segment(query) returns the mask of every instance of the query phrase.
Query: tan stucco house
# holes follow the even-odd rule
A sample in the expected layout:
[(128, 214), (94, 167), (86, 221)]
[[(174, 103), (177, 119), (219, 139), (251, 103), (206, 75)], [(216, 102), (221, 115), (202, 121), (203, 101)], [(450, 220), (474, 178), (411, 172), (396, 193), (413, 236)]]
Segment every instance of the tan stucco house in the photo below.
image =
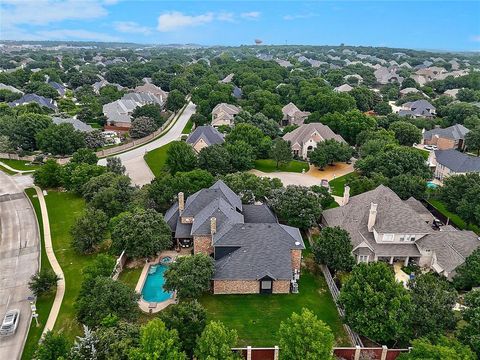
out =
[(179, 193), (178, 200), (165, 214), (165, 219), (172, 230), (173, 236), (178, 245), (184, 247), (193, 247), (193, 254), (203, 253), (212, 256), (215, 260), (215, 272), (212, 280), (213, 294), (287, 293), (298, 291), (298, 280), (300, 275), (301, 253), (305, 247), (299, 229), (279, 224), (275, 215), (266, 205), (243, 205), (240, 198), (226, 184), (219, 180), (209, 188), (203, 189), (185, 199), (183, 193)]
[(282, 124), (283, 126), (292, 125), (302, 125), (307, 117), (310, 115), (310, 112), (302, 111), (294, 104), (291, 101), (289, 104), (285, 105), (282, 109), (283, 118), (282, 119)]
[(224, 125), (229, 126), (233, 126), (235, 116), (239, 113), (241, 109), (234, 105), (225, 103), (221, 103), (216, 105), (212, 111), (212, 117), (211, 126), (218, 127)]
[(217, 129), (212, 126), (199, 126), (190, 134), (186, 140), (186, 142), (192, 146), (198, 154), (203, 148), (213, 145), (218, 144), (222, 144), (224, 141), (224, 135), (217, 130)]

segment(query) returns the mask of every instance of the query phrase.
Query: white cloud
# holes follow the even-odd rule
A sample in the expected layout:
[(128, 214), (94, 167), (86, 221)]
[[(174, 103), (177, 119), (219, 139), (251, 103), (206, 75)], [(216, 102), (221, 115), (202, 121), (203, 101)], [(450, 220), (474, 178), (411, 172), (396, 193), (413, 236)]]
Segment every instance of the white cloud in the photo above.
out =
[(220, 12), (220, 13), (216, 15), (216, 19), (217, 19), (220, 21), (224, 21), (233, 22), (234, 20), (234, 14), (230, 12)]
[(59, 29), (55, 30), (47, 30), (39, 31), (35, 34), (44, 39), (42, 40), (83, 40), (96, 41), (113, 42), (120, 41), (120, 39), (114, 36), (107, 34), (95, 32), (90, 31), (81, 29)]
[(187, 15), (177, 11), (172, 11), (170, 12), (164, 13), (159, 16), (157, 29), (162, 32), (166, 32), (176, 30), (180, 28), (196, 26), (201, 25), (212, 22), (214, 19), (214, 14), (211, 12), (195, 16)]
[(152, 32), (150, 28), (145, 26), (142, 26), (135, 22), (131, 21), (119, 21), (114, 23), (114, 29), (120, 32), (125, 33), (138, 33), (147, 35), (151, 33)]
[(247, 19), (258, 19), (260, 17), (261, 13), (257, 11), (253, 11), (251, 12), (245, 12), (240, 14), (241, 17)]
[(471, 41), (478, 42), (480, 42), (480, 35), (475, 35), (471, 37)]
[(286, 20), (290, 20), (305, 19), (317, 16), (318, 15), (314, 14), (310, 13), (311, 14), (299, 14), (287, 15), (283, 16), (283, 19)]

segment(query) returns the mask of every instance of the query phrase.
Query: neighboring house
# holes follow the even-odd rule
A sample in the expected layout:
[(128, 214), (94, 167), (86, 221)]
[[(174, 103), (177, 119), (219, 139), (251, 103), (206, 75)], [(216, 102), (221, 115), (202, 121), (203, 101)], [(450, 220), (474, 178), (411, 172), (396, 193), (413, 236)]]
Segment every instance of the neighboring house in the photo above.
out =
[(458, 151), (454, 149), (449, 149), (447, 150), (436, 150), (430, 153), (429, 162), (435, 169), (434, 175), (438, 180), (443, 181), (448, 176), (453, 175), (464, 174), (474, 172), (480, 172), (480, 157), (469, 155)]
[(178, 246), (188, 247), (193, 245), (193, 254), (202, 253), (213, 257), (215, 261), (215, 271), (212, 281), (214, 294), (286, 293), (299, 291), (297, 281), (300, 275), (301, 253), (305, 247), (299, 229), (280, 224), (267, 205), (243, 205), (239, 196), (232, 191), (226, 184), (219, 180), (209, 188), (201, 190), (190, 196), (184, 201), (184, 193), (178, 193), (178, 201), (165, 213), (165, 219), (172, 230), (173, 236)]
[(135, 93), (143, 93), (152, 94), (156, 96), (160, 101), (163, 104), (161, 105), (165, 104), (168, 96), (168, 92), (166, 92), (159, 87), (155, 85), (150, 83), (147, 83), (141, 86), (137, 86), (134, 90)]
[(309, 124), (305, 124), (288, 133), (283, 136), (284, 140), (289, 142), (294, 155), (306, 159), (308, 156), (309, 152), (316, 148), (318, 143), (323, 141), (332, 139), (341, 142), (346, 142), (341, 136), (336, 134), (326, 125), (319, 123), (311, 123)]
[(403, 116), (422, 117), (431, 118), (435, 117), (436, 113), (436, 108), (431, 104), (427, 101), (422, 99), (423, 100), (419, 100), (411, 102), (407, 102), (402, 105), (402, 109), (398, 113), (399, 116)]
[(225, 103), (220, 103), (215, 106), (212, 111), (212, 120), (211, 125), (215, 127), (221, 126), (223, 125), (232, 126), (234, 121), (234, 117), (240, 112), (240, 108), (234, 105), (229, 104)]
[(67, 123), (72, 124), (75, 130), (79, 130), (79, 131), (87, 133), (87, 132), (91, 132), (95, 129), (89, 125), (77, 119), (73, 118), (66, 118), (52, 117), (52, 120), (54, 124), (58, 125), (63, 123)]
[(203, 148), (216, 144), (222, 144), (224, 141), (224, 135), (217, 130), (217, 129), (212, 126), (206, 125), (208, 126), (199, 126), (190, 134), (186, 140), (187, 143), (191, 145), (198, 154)]
[(458, 93), (460, 89), (451, 89), (444, 91), (443, 95), (449, 96), (453, 98), (456, 98)]
[(114, 86), (120, 91), (124, 89), (121, 85), (113, 83), (109, 83), (107, 80), (103, 79), (101, 81), (95, 82), (92, 86), (95, 93), (98, 94), (100, 93), (100, 89), (108, 85)]
[(34, 102), (40, 105), (51, 109), (52, 110), (57, 111), (57, 106), (56, 102), (52, 99), (44, 97), (39, 95), (33, 94), (26, 94), (19, 99), (9, 103), (9, 106), (14, 107), (14, 106), (23, 105)]
[(291, 102), (289, 104), (285, 105), (282, 109), (283, 116), (282, 120), (282, 124), (283, 126), (290, 125), (302, 125), (307, 117), (310, 115), (310, 112), (305, 112), (300, 110), (296, 105)]
[(381, 184), (376, 189), (348, 198), (349, 188), (345, 188), (344, 205), (338, 208), (325, 210), (322, 215), (322, 224), (329, 227), (338, 226), (344, 229), (349, 233), (357, 263), (383, 261), (392, 264), (400, 260), (406, 265), (411, 262), (423, 267), (429, 268), (450, 279), (455, 273), (455, 269), (476, 249), (480, 247), (480, 242), (476, 234), (470, 231), (459, 231), (446, 227), (444, 231), (432, 230), (431, 223), (433, 217), (421, 203), (413, 198), (403, 201), (390, 189)]
[(353, 87), (348, 84), (344, 84), (334, 88), (334, 91), (337, 92), (349, 92), (354, 89), (353, 88)]
[(236, 98), (237, 99), (241, 99), (243, 95), (243, 93), (242, 89), (236, 86), (235, 85), (232, 91), (232, 96)]
[(400, 84), (403, 82), (404, 78), (400, 76), (396, 73), (397, 67), (394, 66), (389, 68), (383, 67), (381, 67), (374, 71), (374, 75), (376, 78), (377, 83), (382, 84), (394, 83), (398, 83)]
[(225, 84), (231, 83), (232, 79), (233, 81), (234, 73), (232, 73), (228, 75), (223, 79), (218, 82)]
[(435, 128), (428, 131), (424, 131), (423, 136), (423, 145), (436, 145), (439, 150), (455, 149), (462, 150), (466, 149), (464, 144), (465, 136), (470, 130), (460, 124), (456, 124), (446, 128)]
[(363, 77), (361, 75), (357, 74), (349, 74), (351, 75), (346, 75), (344, 76), (344, 80), (347, 81), (352, 78), (356, 79), (358, 84), (361, 84), (363, 81)]
[(22, 91), (12, 86), (3, 84), (4, 83), (0, 83), (0, 90), (7, 90), (15, 93), (24, 94)]
[(415, 93), (419, 93), (420, 91), (418, 89), (409, 87), (410, 88), (405, 88), (399, 91), (400, 96), (404, 96), (408, 94)]
[(286, 68), (291, 67), (293, 67), (293, 64), (289, 61), (288, 60), (276, 59), (275, 61), (282, 67)]
[(47, 84), (49, 85), (58, 92), (61, 97), (65, 96), (66, 91), (66, 87), (63, 85), (57, 82), (51, 81), (50, 80)]

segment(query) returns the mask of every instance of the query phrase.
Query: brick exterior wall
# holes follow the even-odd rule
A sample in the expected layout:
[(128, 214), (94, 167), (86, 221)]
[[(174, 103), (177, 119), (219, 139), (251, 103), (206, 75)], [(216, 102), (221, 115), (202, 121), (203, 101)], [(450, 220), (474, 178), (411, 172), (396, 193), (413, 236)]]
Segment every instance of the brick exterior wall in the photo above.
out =
[(291, 257), (292, 267), (292, 271), (295, 269), (300, 270), (301, 268), (301, 250), (295, 249), (296, 250), (291, 250)]
[[(256, 280), (213, 280), (213, 294), (254, 294), (260, 292), (260, 282)], [(281, 293), (290, 293), (290, 280), (278, 280), (273, 282), (272, 289), (272, 293), (276, 294)]]
[(194, 254), (202, 253), (208, 255), (212, 254), (213, 252), (212, 240), (210, 235), (205, 235), (203, 236), (194, 236), (193, 240), (194, 248)]
[(437, 138), (433, 135), (431, 139), (425, 139), (424, 142), (425, 145), (435, 145), (437, 146), (439, 150), (453, 149), (457, 147), (454, 140), (449, 139), (445, 138)]

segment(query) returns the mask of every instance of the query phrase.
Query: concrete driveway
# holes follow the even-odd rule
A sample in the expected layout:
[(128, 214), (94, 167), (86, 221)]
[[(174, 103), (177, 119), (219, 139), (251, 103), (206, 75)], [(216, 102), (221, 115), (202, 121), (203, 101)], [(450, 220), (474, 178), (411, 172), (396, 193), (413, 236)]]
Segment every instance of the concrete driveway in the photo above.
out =
[[(163, 146), (173, 141), (179, 140), (181, 137), (182, 131), (190, 118), (196, 112), (196, 105), (191, 102), (190, 101), (182, 114), (177, 120), (174, 125), (170, 128), (166, 134), (149, 143), (118, 155), (114, 155), (115, 157), (119, 157), (126, 168), (126, 173), (132, 180), (133, 184), (140, 186), (150, 183), (155, 177), (144, 160), (143, 157), (147, 152)], [(106, 159), (100, 159), (98, 163), (100, 165), (106, 165)]]
[(29, 185), (25, 178), (20, 178), (20, 185), (15, 181), (17, 177), (11, 177), (0, 171), (0, 322), (8, 309), (19, 309), (21, 313), (18, 327), (16, 333), (12, 336), (0, 338), (0, 359), (19, 359), (21, 354), (28, 331), (31, 315), (30, 305), (26, 298), (32, 294), (28, 287), (28, 282), (31, 276), (38, 271), (39, 261), (39, 236), (36, 217), (29, 201), (23, 192), (22, 184)]

